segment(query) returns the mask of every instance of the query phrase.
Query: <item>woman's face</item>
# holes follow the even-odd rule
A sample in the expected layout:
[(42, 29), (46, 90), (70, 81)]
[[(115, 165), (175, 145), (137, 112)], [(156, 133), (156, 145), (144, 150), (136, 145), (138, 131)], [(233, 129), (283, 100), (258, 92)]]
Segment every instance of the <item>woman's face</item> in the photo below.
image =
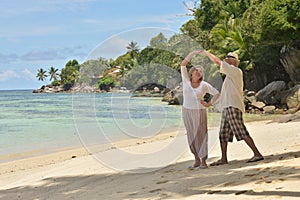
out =
[(203, 74), (203, 73), (201, 68), (196, 68), (192, 73), (192, 79), (194, 80), (198, 80), (202, 78)]

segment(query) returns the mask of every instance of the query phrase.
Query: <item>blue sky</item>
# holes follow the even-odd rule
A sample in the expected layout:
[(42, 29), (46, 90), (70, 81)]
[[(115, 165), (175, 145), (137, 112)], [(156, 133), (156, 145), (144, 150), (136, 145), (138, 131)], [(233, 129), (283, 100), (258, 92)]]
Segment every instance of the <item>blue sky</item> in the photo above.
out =
[[(157, 35), (156, 31), (162, 29), (171, 34), (180, 32), (181, 25), (192, 18), (185, 15), (189, 13), (183, 2), (192, 6), (192, 1), (184, 0), (74, 0), (1, 0), (0, 5), (1, 10), (0, 17), (0, 90), (15, 89), (32, 89), (39, 88), (43, 83), (36, 79), (37, 70), (40, 68), (47, 70), (53, 66), (59, 69), (63, 68), (68, 60), (73, 59), (77, 59), (81, 63), (89, 57), (97, 48), (101, 47), (102, 50), (97, 55), (107, 58), (116, 54), (121, 54), (126, 52), (126, 44), (138, 37), (141, 32)], [(112, 41), (121, 43), (125, 46), (118, 50), (111, 43)], [(141, 49), (149, 41), (145, 39), (137, 41)], [(115, 51), (111, 52), (113, 46)]]

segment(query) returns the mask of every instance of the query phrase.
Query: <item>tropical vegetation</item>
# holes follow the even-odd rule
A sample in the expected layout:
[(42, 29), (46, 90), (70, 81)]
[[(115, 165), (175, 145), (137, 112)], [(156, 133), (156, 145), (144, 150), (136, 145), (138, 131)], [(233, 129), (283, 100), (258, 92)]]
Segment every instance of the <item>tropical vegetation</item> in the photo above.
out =
[[(300, 49), (300, 0), (295, 0), (203, 0), (199, 1), (194, 1), (193, 7), (188, 7), (192, 14), (192, 19), (183, 24), (181, 28), (181, 33), (175, 34), (167, 39), (164, 34), (160, 33), (151, 39), (150, 44), (141, 50), (137, 42), (131, 40), (126, 47), (127, 52), (114, 60), (110, 58), (109, 60), (101, 57), (97, 60), (89, 60), (79, 65), (76, 59), (68, 62), (58, 75), (58, 69), (51, 67), (48, 73), (43, 69), (39, 69), (37, 75), (38, 80), (45, 81), (48, 76), (53, 80), (52, 84), (61, 84), (67, 90), (74, 86), (75, 82), (81, 85), (91, 85), (104, 90), (108, 90), (117, 86), (125, 86), (129, 88), (133, 88), (144, 83), (155, 82), (166, 86), (171, 78), (177, 81), (180, 79), (175, 72), (179, 71), (180, 63), (184, 56), (195, 48), (203, 48), (215, 54), (221, 58), (225, 56), (227, 52), (234, 51), (239, 54), (241, 62), (240, 66), (244, 72), (245, 76), (245, 88), (256, 90), (260, 89), (270, 82), (276, 80), (280, 80), (289, 81), (289, 77), (285, 71), (280, 61), (280, 52), (283, 47)], [(212, 65), (208, 70), (208, 78), (213, 79), (217, 76), (217, 67)], [(205, 58), (198, 57), (195, 62), (204, 62), (210, 65)]]

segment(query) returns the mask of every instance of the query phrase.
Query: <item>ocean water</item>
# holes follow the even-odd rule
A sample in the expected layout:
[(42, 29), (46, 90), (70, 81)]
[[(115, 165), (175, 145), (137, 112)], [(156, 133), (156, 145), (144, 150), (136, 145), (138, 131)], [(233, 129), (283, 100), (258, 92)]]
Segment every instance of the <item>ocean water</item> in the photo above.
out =
[[(143, 98), (139, 97), (135, 98), (130, 94), (114, 93), (84, 94), (71, 94), (67, 93), (51, 94), (35, 94), (30, 90), (22, 91), (0, 91), (0, 163), (8, 160), (21, 158), (24, 153), (32, 155), (36, 153), (47, 152), (67, 148), (103, 144), (115, 141), (136, 138), (148, 138), (158, 134), (170, 131), (182, 130), (183, 126), (181, 116), (181, 106), (169, 106), (159, 98)], [(8, 157), (6, 155), (16, 155)]]

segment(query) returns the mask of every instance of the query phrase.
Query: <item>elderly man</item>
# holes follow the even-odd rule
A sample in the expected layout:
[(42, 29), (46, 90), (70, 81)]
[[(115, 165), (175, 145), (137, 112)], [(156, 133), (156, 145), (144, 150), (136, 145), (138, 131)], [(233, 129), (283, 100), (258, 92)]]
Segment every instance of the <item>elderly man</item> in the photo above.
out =
[(215, 162), (211, 163), (211, 166), (226, 164), (228, 163), (227, 156), (227, 148), (228, 142), (233, 142), (233, 136), (236, 136), (237, 141), (244, 140), (254, 153), (254, 156), (246, 162), (254, 162), (259, 161), (265, 159), (258, 150), (254, 142), (246, 128), (244, 124), (243, 117), (243, 112), (245, 112), (244, 100), (243, 95), (243, 74), (242, 70), (238, 68), (239, 62), (238, 55), (233, 52), (229, 52), (223, 61), (222, 61), (216, 56), (204, 50), (200, 53), (206, 56), (212, 61), (220, 67), (220, 72), (226, 75), (221, 91), (220, 103), (222, 110), (222, 118), (220, 128), (219, 137), (222, 154), (221, 159)]

